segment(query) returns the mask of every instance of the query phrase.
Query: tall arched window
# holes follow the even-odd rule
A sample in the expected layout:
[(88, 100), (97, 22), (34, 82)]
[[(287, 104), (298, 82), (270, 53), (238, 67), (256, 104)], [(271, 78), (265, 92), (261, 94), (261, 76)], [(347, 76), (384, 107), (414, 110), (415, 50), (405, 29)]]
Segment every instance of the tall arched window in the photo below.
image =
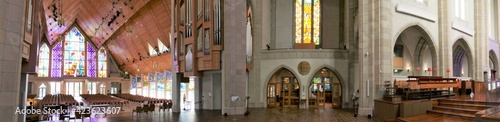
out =
[(98, 53), (98, 77), (107, 77), (107, 56), (106, 52), (104, 48), (101, 48)]
[(44, 43), (41, 47), (39, 51), (38, 69), (38, 77), (48, 77), (49, 71), (49, 66), (50, 54), (50, 50), (48, 46)]
[(79, 77), (84, 75), (85, 73), (85, 43), (85, 39), (78, 29), (77, 28), (73, 28), (66, 36), (64, 43), (64, 76), (68, 76)]
[(42, 83), (39, 87), (39, 98), (43, 98), (46, 94), (46, 86)]
[(320, 0), (296, 0), (295, 5), (295, 43), (299, 44), (300, 43), (314, 43), (315, 45), (319, 45), (320, 43), (320, 29), (321, 5)]

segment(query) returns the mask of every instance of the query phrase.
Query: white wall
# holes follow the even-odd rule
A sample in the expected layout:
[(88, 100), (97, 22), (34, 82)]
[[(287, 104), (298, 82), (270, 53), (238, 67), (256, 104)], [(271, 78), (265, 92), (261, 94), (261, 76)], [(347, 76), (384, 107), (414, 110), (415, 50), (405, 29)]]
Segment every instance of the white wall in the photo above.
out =
[[(410, 26), (415, 25), (419, 25), (425, 30), (432, 40), (434, 45), (438, 45), (437, 44), (439, 29), (438, 22), (433, 22), (415, 16), (397, 12), (394, 10), (392, 12), (392, 21), (391, 25), (392, 29), (391, 31), (391, 35), (393, 35), (392, 43), (395, 44), (395, 42), (400, 33)], [(397, 3), (405, 3), (411, 5), (416, 8), (423, 10), (424, 13), (438, 14), (438, 1), (432, 0), (428, 0), (426, 4), (422, 4), (415, 1), (409, 0), (392, 0), (392, 4), (393, 8), (396, 8)], [(438, 47), (436, 47), (436, 50), (438, 50)], [(412, 50), (411, 47), (410, 50)]]
[(294, 1), (292, 0), (276, 0), (276, 13), (275, 17), (276, 19), (274, 23), (276, 27), (276, 33), (275, 37), (276, 43), (275, 47), (278, 49), (282, 48), (287, 49), (288, 49), (292, 48), (293, 40), (293, 31), (294, 27), (293, 23), (294, 17)]

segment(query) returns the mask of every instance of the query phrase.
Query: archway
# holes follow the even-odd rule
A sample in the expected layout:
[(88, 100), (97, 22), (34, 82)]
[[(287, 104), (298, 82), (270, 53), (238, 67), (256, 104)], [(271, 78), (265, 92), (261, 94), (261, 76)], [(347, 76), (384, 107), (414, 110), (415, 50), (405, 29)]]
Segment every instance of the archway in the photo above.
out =
[(494, 51), (492, 50), (490, 50), (489, 53), (489, 64), (491, 76), (490, 75), (491, 80), (496, 80), (498, 77), (496, 73), (497, 73), (498, 64), (498, 60), (496, 55)]
[(453, 77), (471, 77), (473, 72), (472, 67), (473, 62), (472, 58), (471, 51), (467, 43), (463, 39), (459, 39), (454, 43), (452, 47), (453, 51)]
[(429, 35), (423, 28), (418, 25), (414, 25), (406, 28), (399, 34), (394, 43), (393, 54), (393, 75), (396, 76), (424, 75), (438, 75), (434, 70), (437, 66), (437, 55), (435, 47)]
[(295, 76), (290, 70), (283, 68), (281, 68), (274, 73), (269, 80), (267, 87), (267, 106), (270, 107), (293, 107), (298, 108), (299, 104), (300, 86), (298, 79)]
[(317, 71), (309, 83), (309, 107), (320, 107), (331, 106), (335, 108), (341, 108), (342, 102), (342, 85), (339, 78), (337, 76), (331, 69), (324, 67)]

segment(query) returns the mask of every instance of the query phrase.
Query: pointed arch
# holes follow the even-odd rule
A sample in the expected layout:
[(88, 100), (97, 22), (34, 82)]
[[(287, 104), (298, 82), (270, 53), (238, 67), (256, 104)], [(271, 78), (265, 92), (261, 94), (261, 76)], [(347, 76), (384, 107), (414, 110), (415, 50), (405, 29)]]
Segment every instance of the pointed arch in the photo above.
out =
[[(471, 51), (467, 42), (462, 38), (460, 39), (459, 39), (454, 43), (452, 47), (453, 57), (453, 76), (456, 77), (463, 77), (465, 73), (467, 73), (467, 77), (472, 77), (473, 75), (473, 68), (472, 70), (473, 59)], [(464, 65), (468, 65), (466, 67), (462, 66)]]
[(38, 77), (49, 77), (50, 55), (50, 49), (47, 43), (43, 43), (39, 50), (38, 65), (38, 69), (37, 74), (38, 72)]
[(105, 77), (109, 76), (107, 75), (108, 70), (107, 65), (108, 67), (107, 62), (107, 53), (105, 48), (103, 47), (101, 47), (98, 52), (98, 77)]
[[(413, 67), (411, 68), (423, 68), (421, 69), (428, 68), (436, 68), (438, 67), (437, 54), (437, 49), (428, 30), (429, 29), (424, 28), (421, 24), (415, 23), (417, 24), (410, 24), (400, 29), (394, 39), (392, 43), (392, 50), (396, 46), (396, 42), (400, 35), (401, 36), (405, 34), (403, 33), (411, 29), (417, 30), (415, 31), (420, 34), (420, 38), (417, 41), (417, 42), (412, 59)], [(429, 54), (425, 52), (430, 52), (430, 60), (429, 65), (425, 66), (424, 58), (425, 54)], [(416, 75), (421, 75), (422, 72), (416, 72), (415, 76)], [(432, 72), (433, 75), (438, 75), (438, 72)], [(406, 45), (409, 46), (411, 45)]]
[[(297, 76), (299, 76), (291, 70), (291, 68), (281, 65), (273, 70), (271, 74), (267, 77), (266, 82), (263, 89), (266, 90), (262, 93), (266, 93), (263, 96), (266, 101), (267, 107), (298, 107), (298, 104), (292, 103), (290, 102), (292, 97), (293, 98), (300, 97), (299, 94), (300, 96), (301, 88), (300, 90), (301, 85), (299, 80)], [(278, 103), (283, 102), (282, 106)], [(284, 101), (289, 101), (287, 102)]]
[(496, 53), (495, 54), (494, 50), (490, 50), (489, 53), (489, 63), (490, 61), (489, 65), (490, 63), (491, 76), (492, 80), (494, 80), (498, 78), (497, 74), (498, 70), (498, 59)]

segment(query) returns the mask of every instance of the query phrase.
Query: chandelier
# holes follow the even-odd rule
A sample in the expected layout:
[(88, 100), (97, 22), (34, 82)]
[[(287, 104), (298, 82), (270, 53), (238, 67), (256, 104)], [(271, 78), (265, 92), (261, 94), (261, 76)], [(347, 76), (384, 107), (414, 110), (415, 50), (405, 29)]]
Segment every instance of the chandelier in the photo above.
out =
[(56, 1), (54, 0), (52, 0), (52, 5), (48, 8), (49, 10), (51, 6), (52, 8), (52, 15), (48, 17), (50, 18), (53, 17), (52, 19), (53, 19), (55, 23), (56, 21), (57, 26), (61, 27), (64, 26), (65, 21), (62, 15), (62, 7), (61, 0), (58, 0), (56, 4)]

